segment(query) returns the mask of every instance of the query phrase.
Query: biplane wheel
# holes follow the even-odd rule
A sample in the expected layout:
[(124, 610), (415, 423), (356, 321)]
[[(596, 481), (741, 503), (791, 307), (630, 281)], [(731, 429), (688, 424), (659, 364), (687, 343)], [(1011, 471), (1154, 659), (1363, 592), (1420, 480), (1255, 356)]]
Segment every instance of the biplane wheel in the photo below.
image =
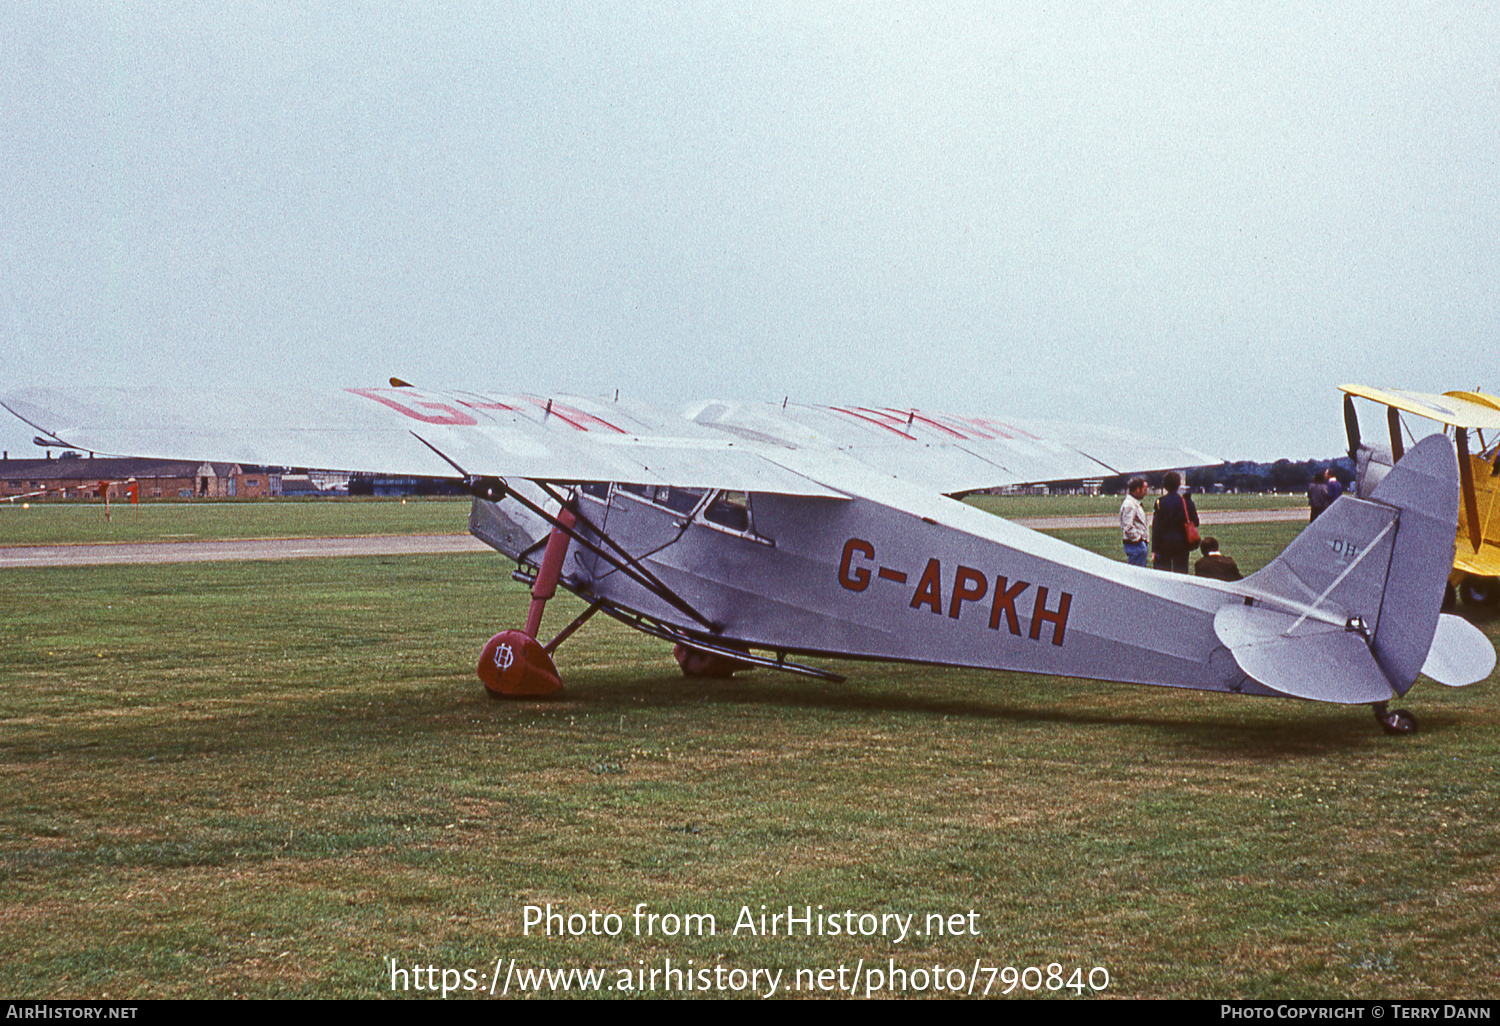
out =
[(495, 635), (484, 647), (476, 671), (490, 696), (498, 699), (551, 697), (561, 692), (562, 684), (554, 663), (542, 644), (533, 637), (520, 630), (508, 630)]
[(1388, 711), (1385, 703), (1377, 703), (1374, 707), (1374, 713), (1384, 732), (1389, 735), (1404, 735), (1416, 732), (1418, 726), (1416, 718), (1409, 710), (1403, 709)]
[(1479, 608), (1493, 605), (1500, 601), (1500, 579), (1466, 574), (1460, 583), (1458, 589), (1459, 596), (1465, 606)]
[(1450, 612), (1455, 608), (1457, 601), (1456, 590), (1452, 584), (1446, 584), (1441, 607), (1442, 612)]

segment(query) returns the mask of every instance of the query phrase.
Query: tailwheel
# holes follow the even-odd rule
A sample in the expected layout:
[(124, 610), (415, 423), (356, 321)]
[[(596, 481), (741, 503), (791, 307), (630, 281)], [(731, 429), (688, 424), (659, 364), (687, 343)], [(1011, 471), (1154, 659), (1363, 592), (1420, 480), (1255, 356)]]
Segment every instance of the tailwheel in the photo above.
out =
[(518, 630), (508, 630), (495, 635), (482, 650), (477, 669), (477, 673), (492, 698), (528, 698), (551, 697), (562, 691), (562, 683), (554, 663), (545, 648), (535, 637)]
[(1402, 735), (1414, 733), (1417, 729), (1417, 719), (1409, 710), (1403, 709), (1388, 711), (1386, 702), (1380, 702), (1373, 705), (1374, 716), (1386, 734), (1393, 735)]

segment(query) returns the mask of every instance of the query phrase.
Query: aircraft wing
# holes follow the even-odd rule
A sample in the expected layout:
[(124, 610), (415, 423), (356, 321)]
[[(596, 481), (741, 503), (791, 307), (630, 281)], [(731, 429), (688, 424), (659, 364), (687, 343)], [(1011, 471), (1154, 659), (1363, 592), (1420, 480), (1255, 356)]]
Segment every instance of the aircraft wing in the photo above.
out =
[(1470, 551), (1467, 547), (1460, 545), (1456, 546), (1454, 568), (1468, 574), (1480, 577), (1500, 577), (1500, 549), (1486, 541), (1478, 551)]
[(242, 393), (167, 388), (123, 389), (24, 389), (0, 396), (0, 404), (60, 445), (99, 453), (428, 476), (489, 475), (559, 482), (612, 481), (845, 498), (847, 493), (819, 482), (819, 468), (850, 461), (945, 495), (1007, 484), (1105, 476), (1130, 471), (1218, 463), (1202, 452), (1172, 447), (1128, 432), (1003, 419), (855, 407), (821, 407), (707, 402), (695, 404), (681, 415), (628, 401), (580, 397), (440, 391), (395, 386), (321, 391), (284, 390)]
[[(1495, 438), (1484, 439), (1483, 430), (1500, 430), (1500, 397), (1477, 392), (1451, 391), (1440, 395), (1354, 385), (1340, 385), (1343, 392), (1452, 427), (1460, 452), (1460, 486), (1462, 498), (1453, 568), (1473, 577), (1490, 578), (1500, 577), (1500, 499), (1500, 489), (1496, 489), (1495, 465), (1486, 465), (1495, 459)], [(1359, 445), (1358, 428), (1349, 398), (1344, 399), (1352, 452)], [(1487, 455), (1469, 455), (1467, 432), (1479, 429), (1479, 440)], [(1391, 414), (1392, 450), (1399, 455), (1395, 414)]]
[(1346, 394), (1363, 398), (1451, 426), (1491, 430), (1500, 428), (1500, 398), (1481, 393), (1456, 391), (1442, 394), (1423, 393), (1396, 389), (1381, 389), (1355, 384), (1338, 386)]
[(27, 389), (0, 396), (0, 404), (60, 444), (91, 452), (161, 458), (182, 458), (418, 476), (455, 477), (458, 472), (560, 482), (612, 481), (834, 497), (843, 496), (761, 458), (758, 448), (645, 406), (583, 398), (420, 390), (406, 386), (321, 391), (280, 390), (250, 395), (167, 388), (125, 389)]
[(1058, 422), (853, 405), (824, 407), (788, 404), (703, 401), (688, 407), (683, 414), (695, 423), (712, 426), (737, 437), (791, 449), (836, 452), (868, 467), (946, 495), (999, 486), (1104, 477), (1134, 472), (1208, 465), (1223, 462), (1219, 457), (1130, 431)]

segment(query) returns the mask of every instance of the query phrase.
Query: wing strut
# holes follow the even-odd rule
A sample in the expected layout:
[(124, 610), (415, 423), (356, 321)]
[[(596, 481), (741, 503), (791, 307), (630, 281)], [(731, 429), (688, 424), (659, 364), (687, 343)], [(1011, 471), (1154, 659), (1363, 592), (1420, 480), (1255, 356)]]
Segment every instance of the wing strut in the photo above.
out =
[(1361, 440), (1358, 418), (1353, 402), (1353, 396), (1346, 393), (1343, 400), (1343, 411), (1347, 437), (1349, 444), (1348, 452), (1351, 460), (1357, 461)]
[(604, 612), (629, 627), (646, 634), (676, 644), (683, 644), (698, 650), (741, 662), (842, 684), (847, 678), (834, 672), (789, 661), (785, 651), (777, 650), (777, 659), (757, 655), (742, 649), (705, 640), (651, 617), (605, 604), (602, 608)]
[[(552, 498), (571, 512), (576, 520), (580, 521), (619, 554), (619, 558), (612, 556), (586, 537), (579, 534), (570, 527), (564, 528), (570, 536), (634, 580), (714, 633), (720, 631), (723, 627), (706, 618), (590, 520), (575, 505), (569, 506), (565, 498), (554, 491), (549, 483), (538, 481), (538, 485)], [(540, 516), (555, 524), (560, 523), (544, 511), (513, 491), (511, 496)]]
[(1463, 499), (1462, 506), (1467, 515), (1469, 538), (1474, 551), (1478, 553), (1484, 540), (1480, 527), (1475, 484), (1468, 446), (1468, 431), (1462, 427), (1456, 427), (1455, 430), (1461, 491)]
[(550, 655), (573, 633), (599, 611), (603, 604), (601, 600), (596, 599), (588, 608), (555, 636), (543, 649)]
[(551, 498), (618, 552), (619, 557), (607, 551), (577, 530), (575, 524), (568, 524), (508, 486), (503, 479), (471, 475), (429, 442), (413, 432), (415, 437), (461, 474), (465, 486), (473, 496), (493, 502), (511, 498), (564, 534), (715, 634), (723, 628), (701, 614), (684, 599), (642, 565), (622, 547), (590, 521), (577, 508), (570, 508), (566, 499), (557, 493), (545, 482), (536, 482)]

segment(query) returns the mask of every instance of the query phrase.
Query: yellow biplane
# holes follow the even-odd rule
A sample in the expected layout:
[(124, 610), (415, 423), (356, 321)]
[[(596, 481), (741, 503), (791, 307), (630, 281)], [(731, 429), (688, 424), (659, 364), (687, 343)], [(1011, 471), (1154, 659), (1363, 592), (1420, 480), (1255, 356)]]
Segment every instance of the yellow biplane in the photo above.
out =
[[(1364, 496), (1402, 456), (1407, 442), (1416, 440), (1399, 415), (1404, 412), (1443, 424), (1445, 435), (1451, 427), (1459, 458), (1460, 506), (1455, 546), (1454, 568), (1448, 583), (1466, 605), (1478, 607), (1500, 602), (1500, 500), (1500, 397), (1472, 391), (1451, 391), (1441, 395), (1343, 384), (1345, 421), (1351, 457), (1356, 464), (1358, 494)], [(1387, 406), (1388, 445), (1362, 442), (1353, 401), (1354, 396)]]

